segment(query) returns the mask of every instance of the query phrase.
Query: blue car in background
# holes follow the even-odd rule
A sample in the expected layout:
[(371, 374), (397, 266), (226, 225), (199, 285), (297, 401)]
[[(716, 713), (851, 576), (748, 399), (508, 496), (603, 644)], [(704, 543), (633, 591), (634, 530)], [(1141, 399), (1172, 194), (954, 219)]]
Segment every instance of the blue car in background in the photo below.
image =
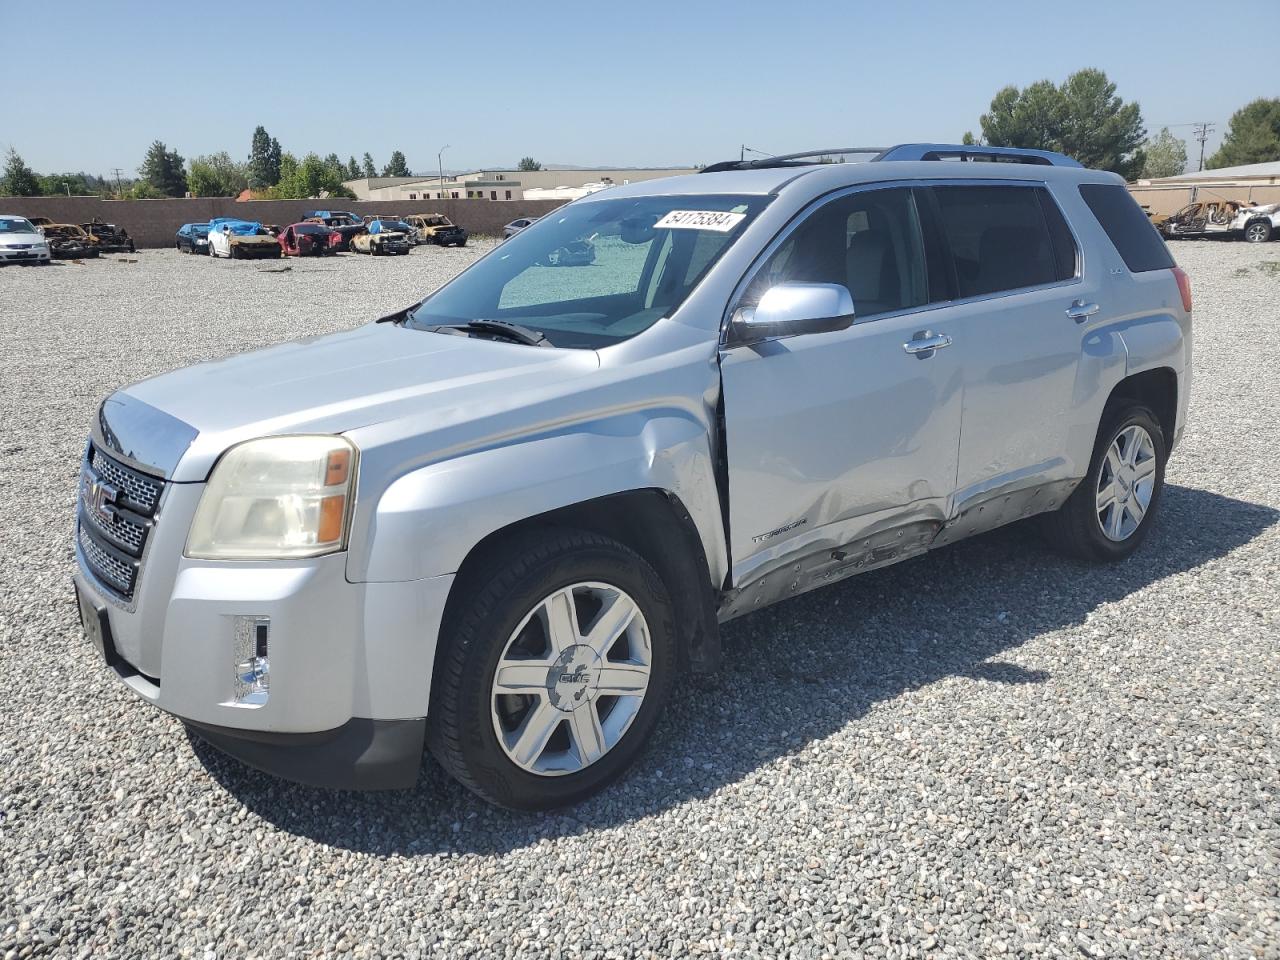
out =
[(189, 223), (184, 225), (177, 231), (175, 245), (178, 252), (208, 254), (209, 248), (208, 236), (209, 232), (209, 223)]

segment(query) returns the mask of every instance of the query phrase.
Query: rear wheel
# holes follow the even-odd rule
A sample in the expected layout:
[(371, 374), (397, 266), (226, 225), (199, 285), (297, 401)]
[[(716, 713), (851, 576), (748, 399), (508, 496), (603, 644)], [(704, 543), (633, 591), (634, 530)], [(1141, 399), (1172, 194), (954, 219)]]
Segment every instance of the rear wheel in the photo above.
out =
[(552, 529), (509, 543), (456, 589), (470, 591), (451, 613), (443, 635), (433, 683), (428, 741), (434, 756), (464, 785), (491, 802), (515, 809), (544, 810), (579, 802), (617, 779), (637, 757), (655, 726), (671, 685), (676, 655), (673, 615), (664, 585), (647, 561), (615, 540), (576, 530)]
[(1247, 242), (1256, 243), (1267, 242), (1271, 239), (1272, 231), (1271, 225), (1268, 221), (1262, 220), (1257, 220), (1246, 225), (1244, 232), (1244, 238)]
[(1106, 561), (1123, 559), (1134, 552), (1148, 533), (1162, 493), (1167, 452), (1164, 431), (1150, 409), (1133, 401), (1122, 401), (1109, 412), (1100, 430), (1088, 474), (1060, 509), (1046, 516), (1046, 528), (1051, 540), (1066, 553), (1085, 560)]

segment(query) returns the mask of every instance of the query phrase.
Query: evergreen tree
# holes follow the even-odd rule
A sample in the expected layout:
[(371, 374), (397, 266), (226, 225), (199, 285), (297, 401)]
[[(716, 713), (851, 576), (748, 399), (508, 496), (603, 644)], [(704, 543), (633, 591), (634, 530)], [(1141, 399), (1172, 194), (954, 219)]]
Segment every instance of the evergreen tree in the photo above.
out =
[(366, 152), (363, 156), (362, 169), (362, 175), (366, 178), (372, 178), (377, 176), (377, 171), (370, 153)]
[(254, 131), (251, 142), (251, 150), (248, 158), (247, 171), (250, 188), (260, 190), (275, 185), (280, 180), (281, 150), (279, 142), (268, 134), (264, 127), (260, 125)]
[(163, 142), (156, 140), (149, 148), (139, 171), (143, 180), (163, 197), (182, 197), (187, 191), (187, 183), (184, 168), (184, 159), (175, 151), (169, 150)]
[(1261, 98), (1251, 102), (1233, 114), (1220, 148), (1205, 164), (1210, 169), (1280, 160), (1280, 98)]
[(345, 180), (353, 180), (361, 178), (362, 174), (360, 165), (354, 156), (350, 156), (345, 171)]
[(387, 177), (406, 177), (411, 176), (405, 156), (401, 151), (397, 150), (392, 153), (391, 158), (387, 166), (383, 168), (382, 176)]
[(38, 196), (42, 192), (38, 177), (32, 169), (27, 166), (19, 154), (11, 147), (8, 151), (3, 174), (0, 178), (0, 195), (11, 196)]

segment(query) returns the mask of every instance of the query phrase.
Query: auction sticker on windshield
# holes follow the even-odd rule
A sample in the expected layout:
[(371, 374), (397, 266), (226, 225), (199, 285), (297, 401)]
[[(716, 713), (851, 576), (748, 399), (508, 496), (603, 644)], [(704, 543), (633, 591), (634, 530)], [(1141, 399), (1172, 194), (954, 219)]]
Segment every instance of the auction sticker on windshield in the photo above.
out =
[(684, 229), (707, 230), (719, 232), (729, 232), (745, 219), (745, 213), (717, 211), (673, 210), (661, 218), (654, 226), (658, 229)]

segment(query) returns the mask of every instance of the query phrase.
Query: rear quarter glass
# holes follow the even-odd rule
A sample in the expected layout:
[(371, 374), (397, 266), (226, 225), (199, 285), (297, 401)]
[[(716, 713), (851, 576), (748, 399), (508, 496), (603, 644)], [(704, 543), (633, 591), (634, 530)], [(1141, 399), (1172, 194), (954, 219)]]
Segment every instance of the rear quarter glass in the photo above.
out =
[(1175, 261), (1153, 225), (1124, 186), (1116, 184), (1098, 184), (1086, 183), (1079, 186), (1081, 196), (1103, 229), (1130, 271), (1135, 273), (1174, 268)]

